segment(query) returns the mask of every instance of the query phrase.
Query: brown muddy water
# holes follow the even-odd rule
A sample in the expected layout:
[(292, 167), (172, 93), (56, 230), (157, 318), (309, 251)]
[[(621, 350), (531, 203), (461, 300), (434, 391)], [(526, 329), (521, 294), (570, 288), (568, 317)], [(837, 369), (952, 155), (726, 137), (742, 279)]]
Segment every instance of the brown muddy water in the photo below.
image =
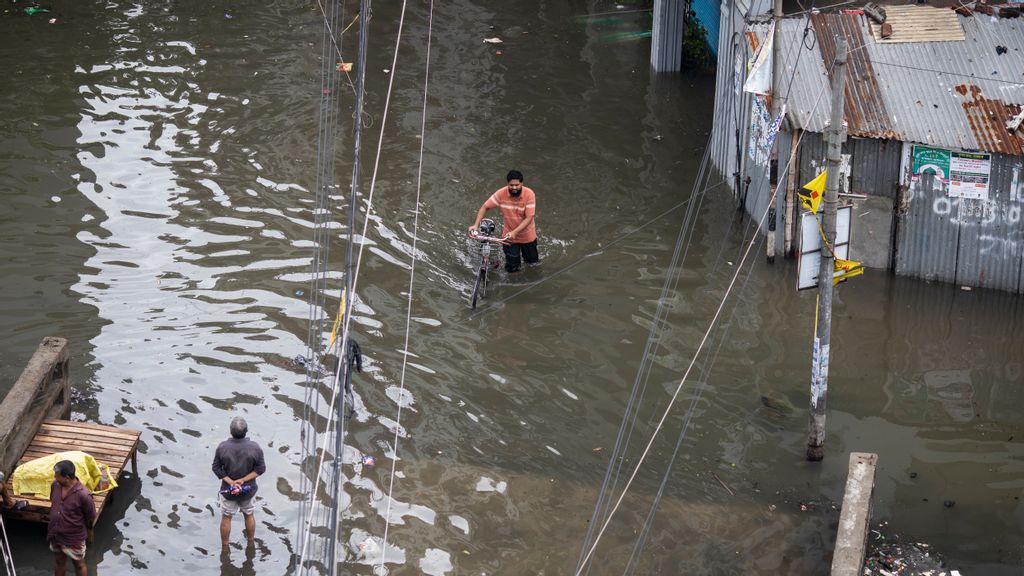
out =
[[(711, 123), (713, 81), (703, 76), (650, 77), (644, 15), (578, 18), (617, 9), (613, 2), (458, 2), (435, 5), (420, 218), (406, 392), (399, 393), (418, 153), (428, 3), (410, 3), (396, 71), (390, 70), (400, 3), (376, 4), (371, 25), (365, 175), (370, 172), (389, 74), (396, 74), (354, 324), (368, 366), (354, 381), (361, 413), (350, 426), (351, 449), (377, 457), (376, 468), (347, 469), (350, 505), (342, 521), (342, 548), (383, 532), (391, 437), (399, 400), (412, 408), (403, 410), (387, 568), (393, 574), (570, 574), (574, 568), (642, 353), (684, 210), (637, 228), (688, 198)], [(97, 574), (286, 574), (296, 545), (299, 436), (304, 377), (288, 360), (305, 353), (320, 75), (321, 17), (315, 2), (128, 2), (53, 2), (53, 13), (27, 16), (4, 3), (0, 153), (3, 333), (0, 360), (6, 390), (44, 335), (66, 336), (73, 352), (74, 418), (141, 429), (140, 478), (126, 481), (99, 523), (89, 562)], [(695, 371), (596, 553), (593, 574), (622, 574), (690, 406), (692, 416), (636, 574), (824, 574), (828, 568), (850, 450), (880, 454), (874, 518), (890, 531), (931, 545), (965, 574), (1020, 574), (1024, 568), (1023, 307), (1011, 296), (868, 274), (837, 289), (826, 460), (816, 465), (803, 462), (814, 294), (795, 292), (795, 265), (756, 257), (744, 267), (722, 317), (729, 324), (707, 372)], [(625, 461), (632, 466), (692, 357), (750, 238), (750, 220), (736, 218), (728, 194), (718, 187), (702, 204), (692, 240)], [(502, 277), (488, 301), (502, 305), (470, 318), (464, 232), (479, 205), (515, 166), (538, 193), (542, 264), (517, 278)], [(212, 453), (236, 413), (248, 418), (252, 436), (265, 446), (268, 470), (261, 480), (256, 548), (219, 554)], [(8, 524), (19, 575), (48, 574), (51, 558), (38, 525)], [(347, 191), (349, 140), (338, 147), (338, 181)], [(344, 573), (372, 574), (375, 568), (349, 551)]]

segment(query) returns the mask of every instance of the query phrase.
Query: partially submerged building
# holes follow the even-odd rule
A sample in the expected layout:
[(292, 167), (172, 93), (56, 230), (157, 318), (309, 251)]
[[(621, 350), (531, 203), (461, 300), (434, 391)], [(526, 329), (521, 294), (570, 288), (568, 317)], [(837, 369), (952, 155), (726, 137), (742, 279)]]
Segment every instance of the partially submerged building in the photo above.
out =
[(840, 205), (852, 205), (850, 257), (872, 267), (931, 280), (1024, 293), (1024, 22), (1016, 8), (969, 4), (958, 11), (923, 5), (885, 6), (885, 27), (858, 9), (783, 18), (773, 36), (781, 63), (771, 94), (786, 108), (777, 135), (772, 133), (769, 99), (742, 91), (751, 57), (772, 27), (770, 15), (747, 17), (744, 34), (721, 34), (712, 159), (732, 189), (738, 205), (762, 223), (762, 232), (774, 235), (777, 254), (792, 254), (799, 250), (799, 206), (795, 194), (824, 168), (826, 151), (823, 134), (830, 116), (831, 74), (838, 37), (845, 37), (849, 47), (845, 95), (845, 120), (848, 136), (841, 156)]

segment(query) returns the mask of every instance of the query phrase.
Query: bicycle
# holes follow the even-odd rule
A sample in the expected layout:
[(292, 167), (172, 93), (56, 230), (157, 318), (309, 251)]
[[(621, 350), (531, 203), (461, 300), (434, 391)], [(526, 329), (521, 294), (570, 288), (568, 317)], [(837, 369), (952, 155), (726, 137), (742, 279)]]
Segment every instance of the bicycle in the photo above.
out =
[(476, 241), (471, 244), (470, 250), (478, 255), (480, 259), (474, 286), (471, 297), (471, 308), (475, 309), (479, 299), (485, 296), (488, 280), (488, 272), (492, 265), (491, 260), (492, 244), (507, 244), (508, 237), (497, 237), (493, 236), (496, 226), (492, 219), (483, 219), (477, 229), (470, 232), (470, 239)]

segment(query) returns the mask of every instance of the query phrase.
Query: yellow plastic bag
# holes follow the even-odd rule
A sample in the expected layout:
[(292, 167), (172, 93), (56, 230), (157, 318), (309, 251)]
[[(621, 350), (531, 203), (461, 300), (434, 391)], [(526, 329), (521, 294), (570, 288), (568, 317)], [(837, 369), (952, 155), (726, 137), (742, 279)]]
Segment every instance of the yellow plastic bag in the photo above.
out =
[(17, 495), (33, 495), (37, 498), (49, 499), (51, 485), (54, 480), (54, 467), (60, 460), (69, 460), (75, 464), (77, 478), (93, 493), (101, 493), (117, 487), (116, 481), (106, 465), (98, 462), (89, 454), (79, 451), (67, 451), (53, 454), (23, 463), (16, 468), (12, 475), (12, 490)]

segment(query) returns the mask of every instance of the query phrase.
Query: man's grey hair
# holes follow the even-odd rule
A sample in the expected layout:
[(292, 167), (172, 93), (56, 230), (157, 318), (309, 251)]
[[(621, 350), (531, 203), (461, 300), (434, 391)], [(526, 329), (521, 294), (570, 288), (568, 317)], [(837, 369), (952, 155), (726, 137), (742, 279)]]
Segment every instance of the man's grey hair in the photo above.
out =
[(233, 438), (243, 438), (246, 436), (248, 428), (246, 420), (241, 417), (234, 417), (230, 424), (230, 432)]

